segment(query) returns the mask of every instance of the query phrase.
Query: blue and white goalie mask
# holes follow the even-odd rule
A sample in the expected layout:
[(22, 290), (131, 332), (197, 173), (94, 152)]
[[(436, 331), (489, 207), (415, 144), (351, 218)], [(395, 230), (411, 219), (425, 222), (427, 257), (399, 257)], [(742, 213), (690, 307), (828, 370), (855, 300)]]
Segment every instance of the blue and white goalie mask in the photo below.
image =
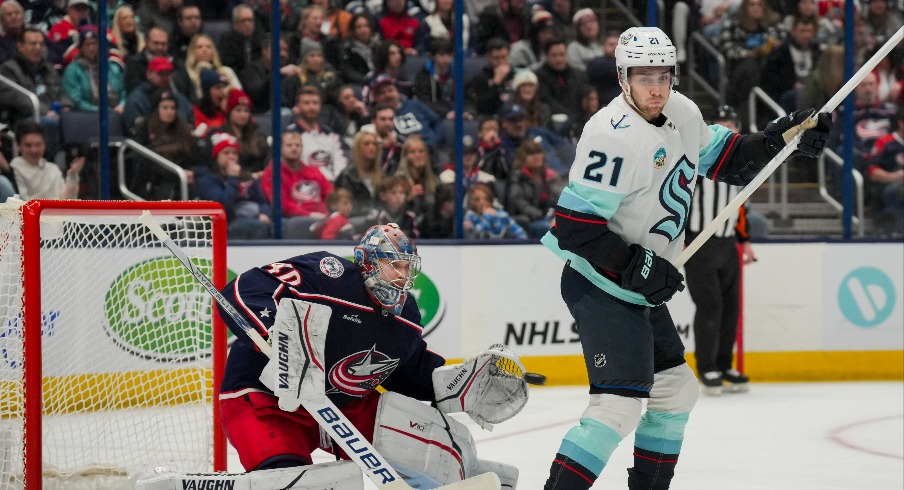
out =
[(395, 223), (374, 226), (367, 230), (359, 244), (355, 249), (355, 261), (361, 269), (365, 285), (371, 297), (388, 312), (396, 315), (400, 314), (407, 298), (407, 293), (411, 288), (415, 279), (420, 274), (421, 262), (415, 245)]

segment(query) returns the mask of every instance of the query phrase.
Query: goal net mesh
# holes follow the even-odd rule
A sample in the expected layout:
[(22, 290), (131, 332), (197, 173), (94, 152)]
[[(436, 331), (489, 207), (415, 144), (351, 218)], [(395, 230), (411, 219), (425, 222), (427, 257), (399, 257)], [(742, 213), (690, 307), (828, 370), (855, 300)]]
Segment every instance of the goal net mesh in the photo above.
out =
[[(25, 400), (39, 390), (42, 398), (40, 467), (45, 488), (74, 488), (67, 481), (94, 477), (133, 480), (159, 466), (186, 472), (212, 470), (212, 303), (205, 290), (138, 220), (138, 215), (98, 214), (97, 210), (81, 216), (75, 211), (41, 214), (39, 253), (29, 256), (23, 248), (23, 215), (19, 206), (3, 204), (0, 210), (0, 394), (0, 488), (21, 488), (25, 465), (37, 464), (33, 450), (25, 445), (26, 418)], [(211, 217), (205, 216), (174, 216), (157, 218), (198, 268), (210, 277), (213, 258)], [(27, 384), (23, 360), (37, 350), (41, 356), (41, 386)], [(24, 315), (27, 302), (40, 298), (40, 317)], [(29, 283), (24, 274), (27, 268), (40, 268), (40, 284)], [(24, 340), (27, 329), (40, 329), (40, 343), (32, 344)], [(40, 295), (26, 295), (28, 290), (40, 287)]]

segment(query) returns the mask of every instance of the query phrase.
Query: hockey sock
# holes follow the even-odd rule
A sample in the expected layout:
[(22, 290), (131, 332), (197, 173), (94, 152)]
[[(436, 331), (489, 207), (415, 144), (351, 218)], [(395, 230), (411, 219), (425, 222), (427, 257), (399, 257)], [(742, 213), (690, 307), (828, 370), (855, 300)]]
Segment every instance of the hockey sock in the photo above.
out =
[(589, 489), (602, 471), (611, 455), (623, 437), (610, 427), (590, 418), (582, 418), (579, 425), (569, 430), (562, 442), (550, 469), (550, 476), (544, 487), (545, 490), (580, 490)]
[(689, 413), (672, 413), (648, 410), (643, 416), (635, 434), (634, 467), (629, 469), (628, 488), (632, 490), (663, 490), (668, 489), (675, 469), (683, 440), (683, 435)]

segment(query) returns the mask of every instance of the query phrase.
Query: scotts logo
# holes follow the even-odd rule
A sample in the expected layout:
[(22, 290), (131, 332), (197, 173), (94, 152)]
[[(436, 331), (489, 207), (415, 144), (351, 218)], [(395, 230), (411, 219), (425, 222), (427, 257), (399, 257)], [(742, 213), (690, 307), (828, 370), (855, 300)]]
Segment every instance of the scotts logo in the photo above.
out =
[[(211, 329), (212, 320), (211, 311), (212, 300), (208, 294), (174, 257), (152, 259), (136, 264), (119, 275), (106, 292), (104, 307), (108, 333), (117, 345), (134, 355), (154, 360), (192, 360), (210, 355), (212, 338)], [(193, 258), (193, 262), (206, 275), (210, 276), (212, 263), (209, 259)]]

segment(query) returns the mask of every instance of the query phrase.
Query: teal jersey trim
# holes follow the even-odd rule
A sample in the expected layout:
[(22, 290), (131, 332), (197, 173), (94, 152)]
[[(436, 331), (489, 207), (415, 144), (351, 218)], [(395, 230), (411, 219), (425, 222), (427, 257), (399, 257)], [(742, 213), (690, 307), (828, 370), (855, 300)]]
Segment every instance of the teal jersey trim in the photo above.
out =
[(623, 193), (608, 191), (603, 191), (598, 188), (586, 185), (579, 182), (571, 182), (563, 191), (559, 198), (558, 205), (572, 210), (600, 216), (608, 219), (615, 215), (615, 213), (625, 196)]
[(724, 146), (728, 138), (734, 133), (728, 129), (720, 125), (710, 125), (709, 127), (713, 130), (715, 134), (706, 147), (700, 151), (699, 158), (699, 175), (706, 176), (710, 168), (714, 165)]
[(680, 454), (684, 436), (684, 432), (690, 413), (673, 413), (650, 410), (646, 410), (636, 430), (635, 437), (635, 446), (648, 451), (666, 454)]
[(579, 425), (569, 430), (563, 439), (558, 452), (577, 462), (598, 476), (602, 471), (614, 451), (623, 438), (616, 431), (604, 424), (590, 418), (582, 418)]

